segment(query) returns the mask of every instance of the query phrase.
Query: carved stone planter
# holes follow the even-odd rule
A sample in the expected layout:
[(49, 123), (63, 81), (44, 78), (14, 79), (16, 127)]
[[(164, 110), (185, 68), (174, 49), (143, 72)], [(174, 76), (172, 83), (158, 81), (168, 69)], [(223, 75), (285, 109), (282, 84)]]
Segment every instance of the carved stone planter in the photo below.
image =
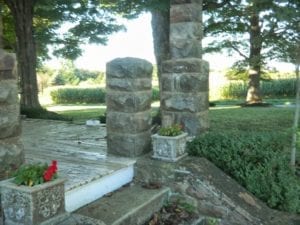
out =
[(153, 135), (152, 136), (153, 154), (153, 158), (162, 160), (167, 161), (175, 162), (177, 161), (186, 155), (185, 149), (186, 147), (186, 143), (188, 135), (187, 133), (183, 133), (177, 136), (162, 136), (157, 134)]
[(0, 182), (1, 198), (1, 203), (3, 211), (4, 219), (4, 225), (40, 225), (49, 224), (49, 221), (53, 221), (61, 219), (64, 216), (66, 216), (65, 209), (65, 198), (64, 185), (65, 179), (58, 179), (38, 185), (32, 187), (24, 186), (23, 185), (19, 186), (12, 182), (14, 180), (11, 179)]

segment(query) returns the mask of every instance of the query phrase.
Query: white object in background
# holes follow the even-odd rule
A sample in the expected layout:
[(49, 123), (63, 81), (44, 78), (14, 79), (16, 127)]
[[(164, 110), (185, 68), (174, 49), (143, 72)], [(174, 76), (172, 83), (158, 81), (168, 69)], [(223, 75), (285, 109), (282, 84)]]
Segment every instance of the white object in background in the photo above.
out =
[(100, 126), (100, 121), (98, 120), (87, 120), (86, 122), (86, 126)]

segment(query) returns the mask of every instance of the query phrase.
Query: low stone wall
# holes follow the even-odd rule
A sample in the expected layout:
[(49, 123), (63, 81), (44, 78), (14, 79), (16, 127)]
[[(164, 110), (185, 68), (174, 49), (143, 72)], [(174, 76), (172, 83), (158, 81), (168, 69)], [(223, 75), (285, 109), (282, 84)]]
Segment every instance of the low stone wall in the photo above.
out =
[(21, 127), (20, 124), (20, 113), (18, 97), (18, 85), (16, 69), (16, 62), (15, 58), (13, 54), (9, 54), (4, 51), (0, 49), (0, 166), (0, 180), (7, 178), (11, 173), (13, 171), (19, 167), (23, 162), (24, 158), (23, 151), (23, 147), (20, 140)]
[(219, 225), (300, 225), (300, 216), (292, 215), (280, 212), (270, 209), (263, 203), (248, 192), (236, 182), (207, 160), (202, 158), (188, 157), (176, 163), (171, 163), (155, 160), (151, 160), (149, 156), (138, 158), (136, 166), (136, 182), (158, 182), (171, 188), (173, 197), (178, 198), (184, 198), (184, 200), (195, 206), (199, 214), (217, 219)]

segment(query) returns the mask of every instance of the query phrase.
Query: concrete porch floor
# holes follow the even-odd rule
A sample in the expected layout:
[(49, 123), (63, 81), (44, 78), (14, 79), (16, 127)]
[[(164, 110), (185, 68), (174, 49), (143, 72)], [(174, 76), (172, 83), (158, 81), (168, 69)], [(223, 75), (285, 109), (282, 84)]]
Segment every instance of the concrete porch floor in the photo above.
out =
[(31, 119), (26, 119), (22, 121), (23, 128), (22, 137), (25, 153), (25, 159), (26, 163), (41, 162), (50, 164), (52, 160), (58, 160), (58, 170), (59, 176), (67, 178), (65, 186), (66, 196), (66, 210), (71, 212), (132, 181), (134, 173), (133, 168), (135, 161), (131, 159), (107, 156), (106, 153), (106, 128), (104, 124), (97, 127), (89, 127), (85, 125), (78, 125), (67, 122), (59, 121)]

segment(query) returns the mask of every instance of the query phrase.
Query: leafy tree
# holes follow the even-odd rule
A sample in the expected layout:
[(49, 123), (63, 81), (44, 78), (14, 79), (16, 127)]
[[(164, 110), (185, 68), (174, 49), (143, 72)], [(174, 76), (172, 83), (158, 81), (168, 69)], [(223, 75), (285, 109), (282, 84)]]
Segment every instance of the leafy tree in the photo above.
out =
[[(245, 82), (249, 79), (249, 72), (245, 66), (239, 65), (237, 64), (239, 63), (235, 63), (230, 69), (226, 71), (225, 75), (227, 79), (232, 80), (241, 80)], [(269, 81), (272, 79), (271, 75), (272, 71), (269, 70), (264, 68), (266, 70), (261, 70), (261, 75), (260, 79), (264, 81)]]
[(3, 0), (0, 0), (0, 9), (1, 13), (0, 18), (0, 26), (2, 30), (0, 32), (1, 40), (2, 44), (1, 48), (2, 48), (8, 51), (13, 51), (13, 50), (15, 47), (15, 42), (16, 44), (15, 38), (15, 34), (14, 29), (12, 25), (13, 23), (13, 19), (9, 11), (8, 7), (4, 4)]
[(93, 80), (97, 78), (99, 76), (100, 72), (98, 71), (93, 71), (84, 69), (80, 69), (76, 68), (74, 70), (74, 76), (75, 76), (81, 81), (85, 81), (89, 79)]
[(2, 6), (0, 4), (0, 48), (3, 48), (4, 47), (3, 38), (3, 18), (2, 14), (3, 14), (2, 10)]
[(39, 67), (37, 70), (37, 79), (38, 83), (39, 91), (43, 93), (44, 89), (50, 86), (51, 84), (51, 80), (53, 76), (55, 71), (52, 69), (48, 67), (42, 66), (44, 67)]
[[(102, 5), (100, 5), (100, 0), (82, 0), (78, 1), (72, 0), (53, 0), (49, 1), (43, 0), (1, 0), (0, 5), (9, 7), (9, 14), (2, 20), (9, 20), (10, 15), (13, 19), (13, 23), (6, 27), (8, 31), (13, 30), (15, 35), (11, 35), (8, 39), (12, 43), (11, 46), (16, 48), (18, 63), (18, 70), (20, 79), (21, 95), (21, 107), (30, 108), (40, 108), (38, 97), (38, 91), (36, 74), (37, 60), (38, 55), (40, 60), (48, 58), (48, 45), (54, 45), (54, 55), (59, 55), (70, 59), (74, 59), (82, 54), (82, 50), (79, 45), (86, 43), (96, 43), (105, 44), (107, 40), (107, 35), (119, 30), (123, 27), (118, 25), (116, 19), (112, 16), (111, 12), (104, 10)], [(68, 30), (61, 35), (62, 30), (66, 28), (60, 29), (62, 24), (67, 24)], [(4, 32), (9, 34), (13, 32), (7, 32), (4, 25)]]
[(80, 80), (75, 74), (75, 66), (72, 60), (67, 60), (62, 63), (62, 67), (58, 70), (58, 74), (57, 75), (62, 77), (64, 81), (65, 85), (66, 84), (76, 85), (79, 84)]
[[(260, 91), (261, 70), (267, 59), (274, 58), (272, 52), (277, 48), (279, 41), (285, 38), (283, 34), (287, 32), (290, 20), (295, 17), (300, 18), (296, 11), (297, 5), (295, 4), (296, 0), (236, 0), (222, 6), (222, 8), (210, 9), (207, 10), (207, 18), (205, 22), (205, 35), (215, 37), (206, 49), (207, 52), (218, 51), (222, 49), (227, 49), (229, 54), (238, 53), (242, 59), (237, 65), (242, 66), (242, 68), (248, 67), (249, 78), (248, 91), (246, 99), (247, 104), (262, 102), (262, 97)], [(295, 36), (294, 32), (289, 35)]]
[(66, 84), (65, 77), (64, 79), (63, 74), (59, 73), (55, 75), (51, 83), (51, 85), (60, 86), (60, 85), (64, 85)]

